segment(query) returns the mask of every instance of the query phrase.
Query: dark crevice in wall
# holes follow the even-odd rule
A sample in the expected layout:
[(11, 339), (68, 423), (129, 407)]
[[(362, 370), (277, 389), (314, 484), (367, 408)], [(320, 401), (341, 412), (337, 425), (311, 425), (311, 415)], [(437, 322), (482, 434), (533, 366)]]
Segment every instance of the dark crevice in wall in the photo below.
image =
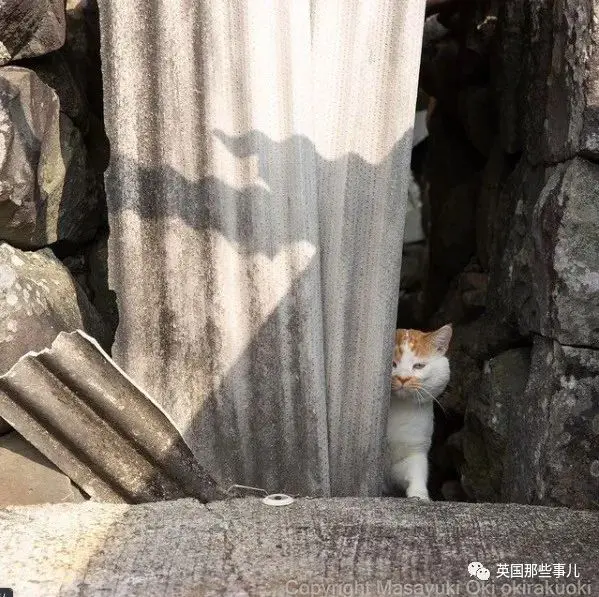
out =
[(453, 323), (454, 336), (449, 355), (452, 372), (450, 384), (435, 406), (435, 429), (429, 460), (431, 469), (429, 487), (433, 499), (465, 501), (476, 501), (477, 494), (464, 476), (473, 463), (465, 463), (464, 436), (468, 400), (475, 400), (483, 382), (484, 363), (503, 351), (531, 344), (514, 327), (490, 315), (487, 300), (495, 255), (499, 222), (494, 216), (504, 183), (520, 159), (521, 152), (508, 153), (501, 146), (498, 113), (498, 93), (496, 89), (498, 2), (443, 3), (442, 12), (426, 20), (419, 87), (419, 109), (426, 110), (428, 137), (413, 149), (412, 172), (421, 192), (423, 229), (427, 238), (421, 243), (404, 245), (397, 326), (427, 330), (435, 329), (446, 323)]
[(595, 84), (590, 66), (597, 41), (593, 33), (594, 5), (572, 6), (553, 3), (485, 0), (470, 3), (440, 2), (443, 13), (426, 21), (420, 80), (421, 95), (427, 95), (427, 145), (416, 148), (413, 161), (422, 195), (426, 240), (420, 246), (420, 259), (414, 259), (415, 246), (405, 245), (397, 326), (429, 330), (451, 321), (455, 330), (450, 350), (451, 382), (439, 399), (444, 409), (435, 410), (435, 436), (430, 454), (432, 495), (438, 499), (528, 503), (592, 508), (599, 491), (596, 468), (599, 439), (596, 423), (599, 411), (599, 301), (596, 293), (599, 209), (599, 168), (597, 164), (595, 104), (590, 91)]

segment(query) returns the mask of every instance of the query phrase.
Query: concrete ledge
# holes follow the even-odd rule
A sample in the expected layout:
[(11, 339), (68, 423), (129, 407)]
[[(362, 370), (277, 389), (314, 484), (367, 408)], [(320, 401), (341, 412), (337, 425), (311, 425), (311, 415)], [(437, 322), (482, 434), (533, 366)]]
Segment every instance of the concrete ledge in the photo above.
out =
[(575, 564), (580, 578), (518, 579), (511, 582), (590, 585), (590, 595), (599, 595), (599, 512), (513, 505), (425, 503), (399, 499), (301, 499), (288, 506), (271, 507), (253, 498), (217, 502), (205, 505), (192, 499), (132, 506), (120, 504), (62, 504), (40, 507), (25, 507), (0, 510), (0, 528), (4, 542), (0, 557), (1, 583), (14, 588), (17, 597), (81, 597), (94, 596), (127, 597), (168, 596), (189, 597), (208, 594), (247, 595), (323, 594), (326, 585), (331, 595), (397, 594), (398, 584), (436, 583), (425, 595), (447, 595), (447, 581), (464, 596), (484, 582), (470, 578), (466, 566), (475, 559), (489, 568), (496, 596), (507, 579), (496, 579), (499, 563), (565, 564), (565, 571)]

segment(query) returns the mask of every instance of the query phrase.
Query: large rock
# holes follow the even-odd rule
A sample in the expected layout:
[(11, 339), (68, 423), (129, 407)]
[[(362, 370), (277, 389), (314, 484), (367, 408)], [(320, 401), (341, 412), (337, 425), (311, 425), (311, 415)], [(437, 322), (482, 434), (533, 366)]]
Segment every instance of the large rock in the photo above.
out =
[(519, 179), (519, 188), (508, 184), (517, 197), (511, 221), (505, 224), (508, 236), (495, 278), (499, 286), (497, 308), (508, 313), (524, 333), (532, 332), (557, 339), (561, 344), (599, 347), (599, 206), (599, 167), (579, 157), (562, 164), (545, 169), (520, 167), (515, 174)]
[[(579, 578), (519, 579), (507, 587), (527, 590), (527, 595), (556, 594), (597, 595), (592, 589), (598, 585), (599, 513), (517, 505), (431, 503), (402, 499), (300, 499), (288, 506), (272, 507), (255, 498), (202, 504), (192, 499), (133, 506), (91, 503), (12, 508), (0, 512), (0, 532), (6, 543), (0, 554), (3, 585), (13, 587), (15, 597), (147, 597), (152, 594), (167, 597), (217, 596), (368, 595), (505, 595), (506, 578), (497, 577), (500, 562), (575, 563)], [(485, 583), (469, 576), (468, 561), (481, 560), (493, 576)], [(552, 593), (543, 589), (548, 584)]]
[(0, 65), (19, 59), (46, 54), (61, 47), (65, 39), (65, 0), (3, 0), (0, 12)]
[(547, 183), (533, 211), (532, 226), (534, 245), (533, 299), (537, 304), (536, 314), (527, 325), (530, 330), (555, 338), (563, 344), (599, 346), (599, 166), (582, 159), (576, 159), (551, 170)]
[(450, 348), (449, 356), (451, 371), (451, 382), (444, 392), (439, 396), (438, 400), (441, 406), (444, 411), (463, 416), (468, 402), (469, 396), (477, 391), (480, 383), (481, 375), (480, 363), (466, 352)]
[(61, 112), (66, 115), (83, 135), (87, 134), (88, 126), (88, 106), (85, 92), (77, 75), (72, 69), (63, 49), (44, 56), (21, 61), (19, 65), (34, 71), (41, 81), (53, 90), (58, 97)]
[[(449, 351), (449, 356), (451, 371), (451, 381), (444, 393), (439, 397), (439, 401), (444, 409), (463, 416), (470, 399), (477, 399), (482, 376), (483, 363), (501, 353), (520, 344), (521, 340), (518, 334), (509, 326), (494, 316), (486, 314), (472, 321), (455, 325)], [(438, 324), (442, 319), (436, 319)]]
[(533, 347), (529, 381), (523, 398), (509, 413), (508, 447), (504, 466), (503, 497), (509, 501), (550, 505), (564, 505), (577, 508), (596, 508), (599, 497), (599, 351), (588, 349), (563, 346), (553, 340), (537, 336)]
[[(558, 162), (581, 153), (595, 157), (599, 156), (599, 138), (597, 128), (599, 123), (598, 78), (599, 59), (595, 50), (599, 42), (599, 3), (595, 0), (556, 3), (552, 0), (507, 0), (502, 8), (500, 19), (499, 58), (501, 62), (500, 89), (500, 115), (506, 150), (525, 149), (529, 160), (534, 163)], [(524, 130), (519, 140), (518, 129)]]
[(86, 166), (86, 153), (81, 134), (66, 115), (61, 112), (58, 96), (31, 71), (20, 67), (5, 67), (0, 70), (0, 238), (22, 248), (38, 248), (59, 240), (84, 241), (92, 237), (98, 224), (98, 193), (91, 192), (93, 176)]
[(501, 501), (501, 491), (503, 475), (503, 467), (508, 434), (509, 412), (521, 410), (530, 366), (530, 348), (517, 348), (506, 351), (486, 362), (483, 371), (481, 382), (477, 392), (471, 396), (466, 409), (464, 430), (462, 434), (462, 445), (464, 460), (461, 471), (462, 475), (462, 483), (468, 493), (478, 501), (490, 502)]
[(491, 312), (505, 316), (512, 324), (517, 325), (518, 313), (525, 308), (531, 293), (530, 283), (531, 275), (527, 248), (530, 241), (530, 213), (542, 190), (545, 182), (545, 169), (541, 166), (531, 167), (523, 157), (506, 180), (493, 209), (493, 219), (489, 221), (489, 225), (493, 230), (488, 247), (490, 267), (490, 286), (488, 296), (488, 306)]
[(0, 506), (71, 502), (80, 502), (86, 500), (78, 488), (72, 484), (70, 479), (59, 470), (42, 454), (15, 432), (0, 438)]
[(47, 249), (31, 253), (18, 250), (5, 243), (0, 243), (0, 374), (6, 373), (20, 357), (29, 351), (38, 351), (50, 345), (60, 331), (71, 331), (80, 328), (85, 330), (102, 344), (107, 347), (109, 337), (104, 325), (96, 311), (61, 262)]

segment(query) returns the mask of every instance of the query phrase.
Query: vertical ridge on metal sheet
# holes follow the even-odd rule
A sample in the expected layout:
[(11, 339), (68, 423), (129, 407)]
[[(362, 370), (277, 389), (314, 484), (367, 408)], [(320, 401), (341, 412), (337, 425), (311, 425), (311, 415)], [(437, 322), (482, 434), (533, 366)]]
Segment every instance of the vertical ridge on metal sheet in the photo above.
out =
[(318, 110), (314, 132), (318, 164), (320, 227), (322, 269), (331, 489), (333, 495), (379, 495), (382, 467), (382, 450), (389, 393), (390, 360), (396, 319), (403, 231), (425, 4), (424, 0), (374, 0), (367, 2), (347, 2), (343, 0), (313, 0), (314, 39), (313, 44), (314, 84), (314, 104)]
[(309, 2), (263, 1), (214, 2), (206, 0), (143, 0), (133, 3), (108, 0), (100, 4), (107, 132), (111, 141), (111, 164), (106, 177), (111, 232), (109, 250), (110, 286), (116, 292), (121, 318), (113, 352), (116, 361), (168, 411), (199, 461), (223, 483), (240, 483), (310, 495), (329, 495), (328, 448), (315, 152), (312, 138), (310, 11)]

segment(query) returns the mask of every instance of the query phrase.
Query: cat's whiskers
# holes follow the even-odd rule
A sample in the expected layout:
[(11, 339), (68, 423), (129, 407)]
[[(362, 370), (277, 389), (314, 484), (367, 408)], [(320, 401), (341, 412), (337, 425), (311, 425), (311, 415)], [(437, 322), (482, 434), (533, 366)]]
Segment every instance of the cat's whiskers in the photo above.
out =
[(419, 407), (420, 406), (424, 403), (423, 402), (422, 396), (420, 392), (420, 388), (418, 386), (414, 386), (414, 388), (416, 392), (416, 396)]
[(443, 406), (437, 398), (428, 390), (424, 386), (420, 385), (419, 388), (420, 389), (428, 395), (433, 401), (437, 403), (442, 410), (444, 414), (447, 414), (444, 407)]

